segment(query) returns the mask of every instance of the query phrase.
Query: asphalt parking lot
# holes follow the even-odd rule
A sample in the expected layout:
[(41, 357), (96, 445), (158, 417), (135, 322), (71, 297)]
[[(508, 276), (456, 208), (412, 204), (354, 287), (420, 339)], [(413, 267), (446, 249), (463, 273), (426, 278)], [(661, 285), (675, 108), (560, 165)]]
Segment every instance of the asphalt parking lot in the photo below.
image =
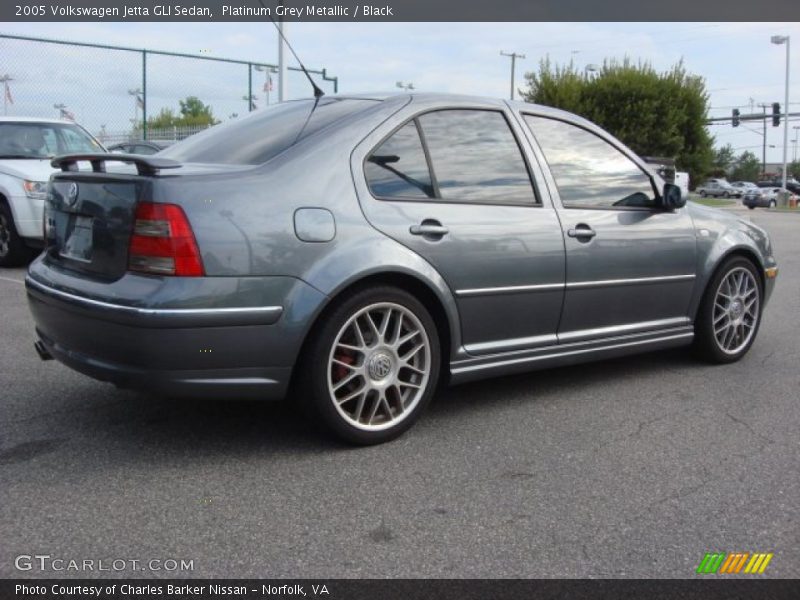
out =
[(97, 576), (93, 573), (15, 570), (18, 555), (44, 554), (63, 559), (193, 559), (193, 572), (122, 571), (123, 576), (240, 577), (691, 577), (706, 551), (774, 552), (765, 576), (800, 578), (800, 215), (759, 210), (741, 213), (771, 232), (781, 272), (752, 352), (738, 364), (718, 368), (695, 362), (685, 349), (498, 379), (452, 388), (439, 396), (419, 424), (395, 443), (364, 449), (347, 448), (319, 435), (285, 405), (221, 401), (165, 401), (94, 382), (53, 361), (41, 363), (33, 349), (34, 333), (25, 300), (22, 269), (0, 271), (0, 577)]

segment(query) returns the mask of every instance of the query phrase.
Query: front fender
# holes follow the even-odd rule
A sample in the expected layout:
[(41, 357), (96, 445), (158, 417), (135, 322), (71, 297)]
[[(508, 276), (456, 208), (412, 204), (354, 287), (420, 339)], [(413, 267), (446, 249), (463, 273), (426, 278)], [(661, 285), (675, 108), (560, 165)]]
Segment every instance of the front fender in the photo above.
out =
[(694, 222), (697, 242), (697, 283), (690, 307), (690, 314), (694, 319), (707, 286), (721, 264), (731, 255), (735, 253), (746, 255), (754, 261), (764, 284), (764, 298), (763, 305), (766, 305), (774, 287), (775, 278), (766, 278), (765, 270), (777, 266), (768, 234), (761, 228), (748, 221), (724, 211), (689, 203), (690, 213)]

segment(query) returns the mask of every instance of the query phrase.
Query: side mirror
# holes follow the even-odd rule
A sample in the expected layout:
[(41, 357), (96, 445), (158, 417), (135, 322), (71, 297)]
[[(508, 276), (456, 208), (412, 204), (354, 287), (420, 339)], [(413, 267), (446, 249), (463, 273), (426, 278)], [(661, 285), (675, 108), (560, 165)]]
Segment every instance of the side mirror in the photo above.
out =
[(661, 198), (661, 206), (666, 210), (672, 210), (680, 208), (686, 205), (686, 198), (682, 197), (682, 192), (680, 187), (676, 185), (665, 182)]

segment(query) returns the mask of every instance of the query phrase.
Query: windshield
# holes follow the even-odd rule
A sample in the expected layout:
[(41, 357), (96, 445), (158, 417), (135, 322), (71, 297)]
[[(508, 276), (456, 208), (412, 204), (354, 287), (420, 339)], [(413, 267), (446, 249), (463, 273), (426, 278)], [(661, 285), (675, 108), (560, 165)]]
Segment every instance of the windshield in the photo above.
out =
[(84, 130), (79, 126), (65, 123), (29, 122), (0, 122), (0, 159), (18, 158), (23, 159), (44, 159), (59, 155), (75, 153), (89, 153), (104, 152), (102, 146)]
[(162, 151), (159, 156), (185, 162), (255, 165), (264, 163), (296, 143), (339, 120), (370, 105), (374, 105), (376, 101), (359, 99), (328, 98), (322, 97), (314, 108), (315, 100), (292, 101), (278, 104), (256, 111), (245, 117), (229, 121), (192, 136)]

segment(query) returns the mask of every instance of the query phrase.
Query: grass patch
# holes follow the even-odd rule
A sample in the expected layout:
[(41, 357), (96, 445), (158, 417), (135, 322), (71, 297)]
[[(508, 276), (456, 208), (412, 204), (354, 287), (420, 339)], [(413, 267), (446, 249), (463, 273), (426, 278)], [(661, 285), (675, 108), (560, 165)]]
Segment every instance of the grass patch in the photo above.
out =
[(735, 204), (739, 201), (735, 199), (715, 198), (711, 197), (705, 198), (698, 196), (693, 196), (689, 199), (701, 205), (715, 207), (730, 206)]

